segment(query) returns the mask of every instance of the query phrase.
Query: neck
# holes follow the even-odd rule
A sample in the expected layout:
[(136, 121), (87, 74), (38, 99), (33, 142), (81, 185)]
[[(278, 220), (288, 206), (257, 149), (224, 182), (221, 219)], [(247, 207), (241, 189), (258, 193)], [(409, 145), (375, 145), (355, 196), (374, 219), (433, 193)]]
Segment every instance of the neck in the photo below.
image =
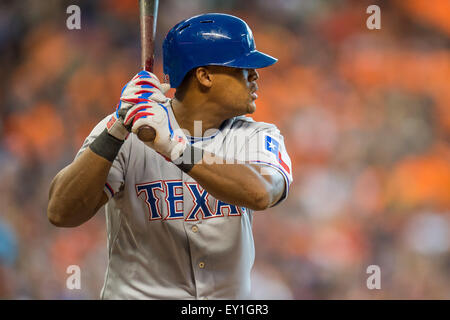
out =
[[(221, 109), (207, 101), (191, 101), (185, 98), (181, 101), (174, 98), (172, 100), (172, 109), (177, 122), (180, 128), (187, 130), (190, 136), (203, 136), (205, 132), (210, 129), (218, 129), (224, 120), (228, 119), (226, 115), (216, 112)], [(195, 122), (201, 122), (199, 123), (193, 123)]]

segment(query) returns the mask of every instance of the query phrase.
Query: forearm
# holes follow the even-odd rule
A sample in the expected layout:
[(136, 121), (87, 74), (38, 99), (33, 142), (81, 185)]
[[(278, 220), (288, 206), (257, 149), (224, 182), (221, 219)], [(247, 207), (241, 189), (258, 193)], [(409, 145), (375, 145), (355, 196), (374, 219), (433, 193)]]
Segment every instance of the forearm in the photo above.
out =
[(226, 164), (224, 159), (209, 153), (205, 152), (201, 162), (195, 164), (189, 172), (189, 175), (193, 178), (214, 197), (222, 201), (235, 205), (242, 206), (255, 210), (264, 210), (279, 200), (284, 189), (284, 181), (275, 178), (262, 175), (259, 167), (251, 164)]
[(50, 221), (55, 225), (63, 227), (72, 227), (80, 225), (91, 218), (106, 201), (103, 189), (112, 163), (96, 154), (87, 148), (74, 162), (62, 170), (53, 180), (50, 188), (47, 214)]

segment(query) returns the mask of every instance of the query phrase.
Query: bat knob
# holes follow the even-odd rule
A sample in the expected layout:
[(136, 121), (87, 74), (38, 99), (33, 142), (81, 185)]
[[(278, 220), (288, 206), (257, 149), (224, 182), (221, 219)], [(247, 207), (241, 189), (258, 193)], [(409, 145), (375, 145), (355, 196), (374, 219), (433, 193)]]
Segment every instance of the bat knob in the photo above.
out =
[(137, 132), (137, 135), (140, 140), (144, 142), (151, 142), (155, 139), (156, 135), (156, 133), (155, 129), (149, 126), (143, 126), (139, 128)]

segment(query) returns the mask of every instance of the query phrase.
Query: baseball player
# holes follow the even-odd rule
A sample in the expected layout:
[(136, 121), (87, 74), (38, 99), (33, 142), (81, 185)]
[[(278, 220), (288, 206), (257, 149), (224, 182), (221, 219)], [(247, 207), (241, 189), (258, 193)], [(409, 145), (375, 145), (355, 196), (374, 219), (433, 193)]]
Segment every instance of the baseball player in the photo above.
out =
[[(274, 125), (255, 121), (243, 115), (254, 113), (258, 74), (255, 69), (266, 67), (275, 63), (277, 59), (256, 50), (251, 30), (244, 21), (234, 16), (222, 14), (203, 14), (180, 22), (170, 30), (163, 43), (164, 72), (169, 78), (171, 87), (176, 88), (175, 99), (168, 99), (165, 95), (169, 84), (161, 84), (155, 75), (142, 70), (123, 88), (116, 111), (98, 123), (86, 139), (73, 162), (58, 173), (51, 184), (48, 214), (50, 222), (59, 227), (75, 227), (87, 221), (105, 204), (109, 259), (101, 299), (241, 299), (250, 297), (250, 275), (255, 253), (252, 231), (253, 212), (269, 208), (286, 199), (292, 179), (291, 163), (285, 148), (282, 135)], [(141, 141), (136, 133), (146, 125), (156, 130), (154, 141)]]

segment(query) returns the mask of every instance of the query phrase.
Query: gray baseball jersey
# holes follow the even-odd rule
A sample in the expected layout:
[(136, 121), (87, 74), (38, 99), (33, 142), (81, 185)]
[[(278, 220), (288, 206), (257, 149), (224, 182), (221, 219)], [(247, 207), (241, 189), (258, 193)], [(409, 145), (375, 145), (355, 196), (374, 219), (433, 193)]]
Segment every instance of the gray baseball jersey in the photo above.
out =
[[(250, 292), (250, 275), (255, 253), (252, 231), (252, 211), (247, 208), (231, 205), (214, 198), (193, 179), (142, 142), (131, 133), (124, 143), (110, 170), (105, 187), (109, 200), (106, 205), (106, 213), (109, 261), (101, 294), (102, 299), (245, 299)], [(289, 186), (292, 181), (291, 163), (279, 131), (274, 125), (255, 121), (248, 117), (240, 116), (225, 121), (218, 130), (202, 137), (188, 137), (191, 144), (225, 158), (270, 166), (280, 171), (285, 180), (286, 189), (279, 203), (287, 197)], [(81, 154), (106, 126), (109, 115), (97, 125), (85, 141), (77, 156)], [(176, 123), (171, 107), (166, 105), (171, 124)]]

